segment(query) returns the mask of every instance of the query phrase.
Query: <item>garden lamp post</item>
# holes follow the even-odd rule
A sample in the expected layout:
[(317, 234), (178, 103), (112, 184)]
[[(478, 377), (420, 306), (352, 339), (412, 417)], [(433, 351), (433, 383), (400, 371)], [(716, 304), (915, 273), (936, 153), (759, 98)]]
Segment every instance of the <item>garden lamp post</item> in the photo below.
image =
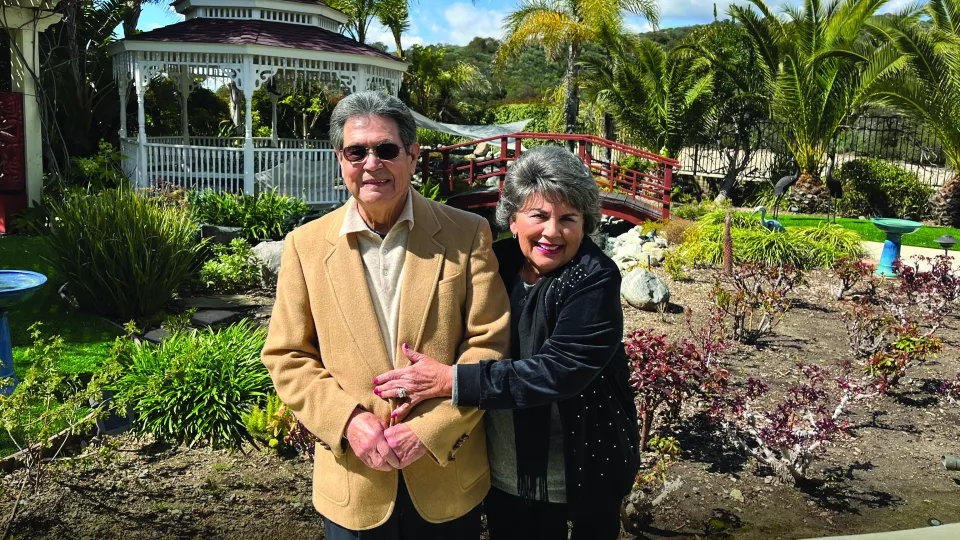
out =
[(935, 239), (935, 242), (939, 244), (945, 251), (945, 256), (947, 256), (949, 251), (953, 245), (959, 241), (949, 234), (945, 234)]

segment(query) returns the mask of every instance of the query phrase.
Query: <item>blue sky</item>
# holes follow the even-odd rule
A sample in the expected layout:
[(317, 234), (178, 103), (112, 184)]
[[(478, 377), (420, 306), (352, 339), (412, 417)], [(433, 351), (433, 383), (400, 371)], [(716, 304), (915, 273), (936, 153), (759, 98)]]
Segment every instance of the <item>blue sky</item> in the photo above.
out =
[[(500, 37), (503, 17), (516, 6), (516, 0), (476, 0), (473, 4), (469, 1), (431, 0), (412, 0), (411, 5), (411, 27), (403, 36), (403, 45), (441, 43), (465, 45), (475, 37)], [(661, 0), (661, 27), (671, 27), (710, 22), (713, 18), (714, 0)], [(166, 4), (151, 4), (145, 6), (139, 24), (140, 29), (149, 30), (177, 22), (181, 18)], [(369, 42), (381, 41), (392, 46), (393, 40), (389, 33), (374, 22)], [(649, 30), (649, 25), (641, 19), (632, 17), (627, 22), (636, 31)], [(722, 18), (731, 0), (719, 0), (715, 3)], [(890, 11), (906, 4), (911, 0), (893, 0), (884, 11)], [(782, 2), (778, 0), (767, 0), (772, 5), (779, 6)], [(747, 3), (739, 0), (734, 3)]]

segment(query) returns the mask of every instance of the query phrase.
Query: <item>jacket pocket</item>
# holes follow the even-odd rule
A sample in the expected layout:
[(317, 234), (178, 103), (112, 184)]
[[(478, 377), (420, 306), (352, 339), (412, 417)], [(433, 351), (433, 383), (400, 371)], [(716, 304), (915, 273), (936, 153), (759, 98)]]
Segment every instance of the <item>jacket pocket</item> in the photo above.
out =
[(328, 450), (324, 449), (318, 445), (315, 452), (314, 483), (315, 491), (333, 503), (345, 507), (349, 501), (349, 491), (347, 461), (350, 455), (349, 451), (338, 459)]
[(489, 475), (489, 467), (486, 449), (485, 431), (475, 429), (469, 438), (464, 442), (463, 446), (457, 453), (454, 460), (459, 486), (463, 492), (468, 492), (480, 481)]

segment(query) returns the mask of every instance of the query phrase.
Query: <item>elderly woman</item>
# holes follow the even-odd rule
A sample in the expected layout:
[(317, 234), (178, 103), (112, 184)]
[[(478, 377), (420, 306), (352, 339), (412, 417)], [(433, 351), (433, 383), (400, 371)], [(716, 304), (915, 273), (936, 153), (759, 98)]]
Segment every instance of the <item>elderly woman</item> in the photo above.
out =
[(493, 245), (511, 302), (512, 337), (510, 359), (449, 367), (403, 346), (412, 366), (383, 374), (375, 380), (375, 393), (384, 399), (400, 399), (402, 404), (393, 412), (399, 420), (424, 399), (451, 396), (455, 405), (485, 409), (492, 488), (484, 503), (491, 539), (568, 538), (568, 520), (573, 524), (572, 538), (613, 539), (619, 537), (619, 505), (634, 483), (638, 460), (637, 414), (628, 381), (627, 359), (622, 346), (623, 324), (618, 267), (586, 236), (597, 228), (600, 217), (598, 188), (588, 168), (570, 152), (556, 147), (539, 147), (522, 154), (507, 174), (496, 219), (514, 235)]

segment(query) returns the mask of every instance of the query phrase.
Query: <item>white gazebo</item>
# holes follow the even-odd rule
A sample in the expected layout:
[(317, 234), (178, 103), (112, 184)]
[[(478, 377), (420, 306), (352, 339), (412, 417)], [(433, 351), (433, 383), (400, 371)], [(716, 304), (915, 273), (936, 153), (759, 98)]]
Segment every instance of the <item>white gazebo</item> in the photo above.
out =
[[(114, 44), (111, 52), (121, 100), (121, 152), (126, 156), (124, 171), (139, 188), (169, 182), (188, 188), (253, 193), (259, 189), (277, 189), (280, 193), (303, 198), (310, 203), (342, 202), (348, 194), (339, 184), (339, 166), (328, 141), (278, 138), (276, 132), (276, 106), (279, 96), (298, 85), (347, 93), (376, 88), (397, 93), (406, 64), (394, 57), (352, 39), (338, 32), (347, 17), (318, 0), (179, 0), (172, 5), (187, 20), (169, 26), (131, 36)], [(244, 137), (196, 137), (189, 134), (187, 98), (192, 90), (200, 86), (213, 89), (229, 85), (233, 121), (240, 123), (239, 105), (243, 102)], [(178, 90), (181, 106), (181, 135), (147, 138), (144, 99), (149, 83), (158, 76), (171, 79)], [(268, 84), (273, 106), (272, 137), (253, 138), (251, 105), (254, 91)], [(138, 124), (135, 136), (129, 137), (126, 120), (127, 97), (132, 82), (138, 105)]]

